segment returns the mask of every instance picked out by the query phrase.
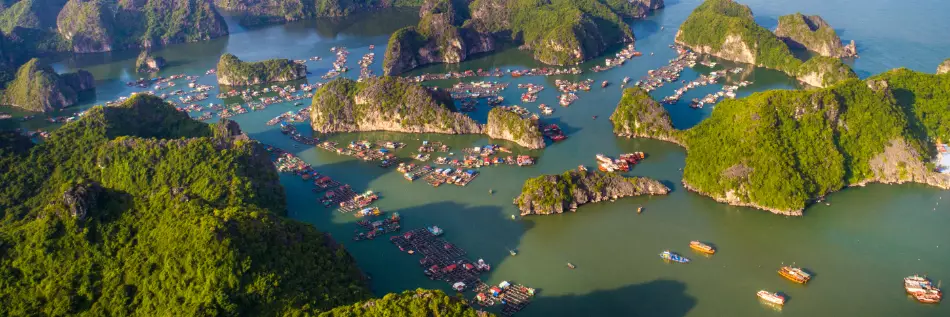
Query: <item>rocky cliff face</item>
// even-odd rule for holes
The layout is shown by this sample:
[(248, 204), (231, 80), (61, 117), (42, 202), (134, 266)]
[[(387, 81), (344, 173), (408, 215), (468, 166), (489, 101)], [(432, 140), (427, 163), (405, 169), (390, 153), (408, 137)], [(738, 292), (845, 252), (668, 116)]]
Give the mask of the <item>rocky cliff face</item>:
[(668, 111), (645, 91), (638, 87), (624, 89), (622, 97), (610, 119), (614, 126), (614, 133), (619, 136), (641, 138), (651, 138), (676, 143), (681, 145), (686, 144), (679, 139), (680, 133), (674, 129)]
[(795, 47), (804, 48), (817, 53), (823, 56), (834, 57), (852, 57), (857, 55), (856, 47), (854, 41), (847, 45), (843, 45), (841, 40), (831, 26), (818, 15), (804, 15), (799, 13), (780, 17), (778, 26), (774, 33), (783, 40), (790, 46)]
[(311, 123), (314, 130), (322, 133), (372, 131), (388, 131), (418, 133), (470, 134), (482, 134), (482, 127), (466, 115), (455, 112), (447, 95), (431, 91), (419, 85), (394, 77), (378, 77), (360, 83), (347, 79), (337, 79), (326, 84), (315, 93), (311, 109)]
[(947, 59), (942, 62), (937, 68), (936, 72), (937, 74), (941, 74), (950, 73), (950, 59)]
[(136, 68), (137, 72), (157, 72), (163, 68), (166, 62), (164, 58), (160, 57), (155, 57), (150, 54), (147, 50), (143, 50), (139, 55), (136, 60)]
[(59, 13), (57, 20), (57, 29), (61, 37), (68, 43), (73, 52), (80, 53), (105, 52), (113, 49), (113, 28), (115, 23), (112, 10), (104, 0), (70, 0)]
[(529, 149), (540, 149), (546, 146), (537, 121), (530, 118), (523, 118), (517, 114), (497, 106), (489, 112), (487, 122), (484, 128), (484, 132), (491, 138), (509, 140)]
[(534, 214), (542, 215), (562, 213), (569, 210), (573, 211), (580, 205), (625, 197), (644, 195), (664, 195), (669, 193), (670, 189), (658, 181), (652, 179), (639, 177), (624, 177), (618, 174), (598, 172), (576, 171), (572, 170), (559, 175), (545, 175), (530, 179), (525, 182), (521, 193), (514, 201), (523, 216)]
[(297, 80), (306, 78), (307, 70), (305, 65), (299, 64), (287, 59), (274, 59), (257, 62), (244, 62), (233, 55), (229, 53), (222, 55), (217, 66), (217, 80), (220, 85), (237, 86), (254, 85), (275, 82), (281, 82)]
[(796, 77), (800, 81), (811, 86), (823, 88), (848, 79), (857, 78), (857, 74), (848, 66), (843, 63), (839, 58), (820, 56), (815, 56), (804, 63), (800, 68)]
[(85, 71), (69, 74), (59, 75), (50, 67), (40, 63), (38, 59), (34, 58), (20, 67), (15, 78), (8, 86), (3, 95), (2, 103), (30, 111), (45, 112), (74, 105), (78, 102), (78, 92), (89, 89), (94, 88), (94, 81), (91, 74)]
[(689, 47), (699, 53), (715, 56), (724, 59), (744, 63), (756, 65), (756, 54), (749, 46), (740, 34), (733, 33), (726, 35), (722, 44), (718, 46), (714, 44), (700, 45), (690, 43), (681, 39), (684, 31), (681, 30), (677, 32), (675, 43)]

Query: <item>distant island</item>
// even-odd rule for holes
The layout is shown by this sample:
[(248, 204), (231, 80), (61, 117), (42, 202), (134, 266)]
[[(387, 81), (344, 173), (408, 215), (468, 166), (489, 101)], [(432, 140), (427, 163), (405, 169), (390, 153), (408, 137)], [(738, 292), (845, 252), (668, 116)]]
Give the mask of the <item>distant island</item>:
[(497, 0), (482, 0), (471, 2), (460, 0), (425, 0), (420, 11), (421, 20), (417, 26), (397, 30), (390, 38), (384, 61), (384, 73), (388, 75), (399, 74), (423, 65), (435, 63), (458, 63), (475, 54), (492, 52), (506, 45), (516, 45), (531, 52), (535, 59), (549, 65), (573, 65), (600, 55), (611, 46), (622, 43), (633, 43), (635, 39), (631, 27), (623, 19), (642, 17), (664, 5), (662, 0), (641, 0), (623, 1), (601, 0), (580, 1), (564, 0), (543, 1)]
[(670, 189), (658, 181), (642, 177), (627, 177), (614, 173), (606, 173), (598, 171), (571, 170), (559, 175), (544, 175), (526, 180), (523, 186), (521, 193), (514, 201), (523, 216), (532, 214), (543, 215), (561, 213), (574, 210), (580, 205), (625, 197), (644, 195), (663, 195), (668, 194)]
[(683, 179), (686, 188), (728, 204), (753, 207), (787, 215), (800, 215), (807, 205), (847, 186), (861, 186), (873, 182), (893, 184), (915, 182), (950, 189), (950, 175), (935, 172), (931, 159), (935, 152), (934, 140), (950, 140), (950, 108), (950, 91), (942, 88), (950, 85), (950, 74), (933, 75), (898, 68), (864, 80), (850, 79), (822, 89), (806, 90), (774, 90), (757, 93), (745, 98), (724, 101), (717, 105), (710, 117), (688, 130), (667, 129), (668, 114), (662, 106), (646, 97), (645, 92), (627, 91), (612, 117), (615, 133), (619, 135), (661, 139), (680, 144), (688, 149)]
[(315, 92), (311, 108), (311, 125), (315, 131), (322, 133), (370, 131), (386, 131), (416, 133), (468, 134), (485, 134), (493, 138), (508, 140), (531, 149), (544, 148), (544, 143), (536, 121), (522, 118), (516, 114), (501, 108), (496, 108), (490, 111), (486, 125), (479, 124), (465, 114), (457, 113), (450, 95), (443, 91), (435, 91), (401, 78), (384, 76), (366, 79), (363, 83), (341, 78), (329, 82)]
[(835, 30), (822, 18), (817, 15), (804, 15), (799, 13), (779, 17), (778, 26), (774, 33), (791, 47), (798, 48), (803, 48), (817, 53), (823, 56), (834, 57), (853, 57), (857, 56), (857, 51), (855, 43), (853, 40), (847, 45), (843, 45)]
[(229, 53), (224, 53), (220, 58), (216, 70), (217, 81), (220, 85), (237, 86), (255, 85), (268, 83), (292, 81), (306, 78), (307, 72), (307, 68), (305, 65), (296, 63), (288, 59), (273, 59), (256, 62), (244, 62), (234, 55)]
[(44, 64), (36, 57), (19, 67), (13, 80), (1, 91), (0, 104), (9, 105), (33, 112), (47, 112), (75, 105), (79, 102), (81, 92), (94, 89), (95, 85), (95, 80), (89, 72), (82, 70), (72, 73), (58, 74), (50, 67)]
[(320, 17), (342, 17), (356, 13), (396, 7), (418, 7), (422, 5), (423, 0), (313, 0), (309, 1), (293, 0), (214, 0), (215, 6), (227, 13), (236, 15), (241, 24), (248, 25), (259, 25), (263, 24), (287, 22)]
[(441, 316), (476, 316), (474, 309), (440, 291), (415, 290), (373, 299), (364, 277), (346, 250), (309, 224), (286, 218), (286, 197), (268, 153), (262, 145), (248, 138), (232, 120), (209, 125), (192, 119), (157, 97), (139, 94), (113, 107), (94, 107), (78, 120), (56, 129), (43, 143), (36, 144), (18, 133), (0, 131), (0, 183), (4, 184), (0, 207), (5, 223), (0, 228), (4, 256), (0, 268), (0, 316), (34, 316), (56, 311), (64, 315), (220, 315), (281, 316), (290, 315), (403, 316), (421, 312)]
[(136, 71), (141, 73), (156, 72), (160, 71), (165, 66), (166, 62), (164, 58), (152, 56), (147, 50), (143, 50), (139, 55), (136, 60)]
[[(725, 59), (782, 71), (804, 83), (817, 87), (826, 87), (838, 82), (857, 77), (851, 68), (844, 64), (840, 59), (826, 56), (817, 56), (803, 62), (794, 56), (784, 41), (770, 31), (758, 25), (754, 20), (751, 9), (731, 0), (707, 0), (694, 10), (680, 28), (676, 36), (676, 42), (701, 53), (708, 54)], [(819, 36), (811, 33), (800, 35), (789, 35), (804, 41)], [(790, 29), (792, 23), (787, 22), (784, 29)], [(841, 39), (835, 39), (839, 46)], [(787, 33), (794, 33), (791, 29)]]

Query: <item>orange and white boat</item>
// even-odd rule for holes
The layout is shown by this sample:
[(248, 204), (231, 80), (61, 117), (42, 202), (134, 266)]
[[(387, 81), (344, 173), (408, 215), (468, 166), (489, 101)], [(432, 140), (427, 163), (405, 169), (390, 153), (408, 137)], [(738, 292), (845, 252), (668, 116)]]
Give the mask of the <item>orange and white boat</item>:
[(699, 252), (706, 254), (713, 254), (716, 252), (715, 248), (702, 242), (698, 241), (691, 241), (690, 244), (690, 248)]
[(811, 279), (811, 275), (802, 269), (798, 267), (790, 266), (783, 266), (777, 271), (780, 275), (794, 282), (801, 284), (805, 284)]
[(757, 292), (757, 296), (761, 299), (767, 302), (778, 305), (784, 305), (786, 299), (783, 295), (776, 293), (770, 292), (765, 290), (761, 290)]

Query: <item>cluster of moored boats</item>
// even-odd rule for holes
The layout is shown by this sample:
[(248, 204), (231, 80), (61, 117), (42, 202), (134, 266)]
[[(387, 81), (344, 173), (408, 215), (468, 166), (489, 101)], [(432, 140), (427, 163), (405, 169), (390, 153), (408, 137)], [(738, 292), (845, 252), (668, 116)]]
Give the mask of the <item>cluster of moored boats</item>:
[(480, 81), (476, 82), (469, 82), (467, 83), (463, 82), (457, 83), (450, 88), (446, 89), (451, 95), (452, 99), (473, 99), (493, 97), (497, 97), (499, 93), (507, 88), (509, 84), (508, 83), (504, 83), (485, 81)]
[(671, 48), (677, 50), (678, 56), (670, 61), (668, 65), (662, 67), (656, 70), (649, 70), (648, 75), (635, 82), (635, 85), (647, 91), (652, 91), (663, 86), (667, 83), (674, 82), (678, 80), (682, 71), (686, 68), (695, 66), (698, 55), (687, 48), (677, 45), (671, 45)]
[(595, 155), (598, 165), (598, 170), (605, 172), (626, 172), (630, 170), (632, 166), (636, 164), (640, 161), (645, 158), (645, 153), (640, 152), (622, 154), (616, 159), (611, 158), (601, 154), (597, 154)]
[(325, 75), (321, 76), (322, 79), (327, 80), (332, 79), (344, 73), (350, 71), (346, 64), (349, 52), (345, 47), (333, 47), (329, 50), (336, 55), (336, 60), (333, 62), (332, 67)]
[(518, 89), (526, 89), (527, 91), (521, 95), (522, 102), (536, 102), (538, 93), (544, 90), (545, 86), (538, 84), (533, 84), (529, 83), (525, 84), (518, 84)]
[(613, 68), (621, 66), (628, 60), (642, 55), (640, 52), (635, 50), (634, 44), (629, 44), (619, 52), (615, 54), (614, 58), (607, 58), (605, 61), (605, 65), (603, 66), (598, 65), (591, 68), (592, 72), (599, 72), (609, 70)]
[(360, 74), (357, 81), (361, 82), (369, 78), (375, 77), (375, 76), (369, 66), (374, 62), (375, 54), (376, 53), (370, 52), (363, 56), (359, 62), (360, 70)]

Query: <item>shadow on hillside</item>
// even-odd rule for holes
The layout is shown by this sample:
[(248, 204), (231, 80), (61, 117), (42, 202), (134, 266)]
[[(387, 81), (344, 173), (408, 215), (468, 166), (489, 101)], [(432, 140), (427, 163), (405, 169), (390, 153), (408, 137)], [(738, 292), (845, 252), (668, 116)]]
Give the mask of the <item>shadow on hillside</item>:
[(534, 316), (647, 316), (678, 317), (685, 316), (696, 304), (697, 300), (685, 293), (686, 286), (682, 282), (670, 280), (655, 280), (647, 283), (632, 285), (613, 290), (599, 291), (583, 295), (572, 295), (553, 297), (545, 297), (542, 290), (541, 297), (534, 301), (525, 309), (524, 314)]

